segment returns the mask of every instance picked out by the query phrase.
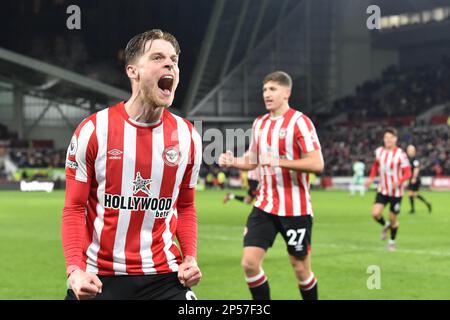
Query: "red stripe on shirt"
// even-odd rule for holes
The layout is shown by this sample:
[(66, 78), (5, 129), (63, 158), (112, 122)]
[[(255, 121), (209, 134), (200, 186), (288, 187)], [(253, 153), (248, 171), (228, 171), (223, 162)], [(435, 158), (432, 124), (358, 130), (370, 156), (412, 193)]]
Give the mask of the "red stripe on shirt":
[[(290, 170), (285, 168), (281, 168), (282, 172), (283, 182), (284, 195), (285, 207), (286, 216), (293, 216), (292, 190), (292, 181), (290, 173)], [(282, 129), (287, 132), (287, 128), (296, 111), (290, 108), (286, 115), (280, 130)], [(280, 158), (286, 158), (286, 134), (284, 137), (280, 137), (279, 142), (279, 154)]]
[(269, 120), (269, 115), (265, 115), (267, 116), (262, 116), (256, 120), (255, 125), (257, 122), (261, 120), (261, 123), (258, 129), (258, 131), (256, 134), (256, 125), (253, 131), (253, 134), (254, 140), (256, 143), (256, 150), (259, 156), (260, 152), (261, 134), (266, 122)]
[[(303, 137), (303, 133), (300, 130), (298, 123), (299, 120), (301, 117), (297, 120), (297, 123), (294, 125), (294, 145), (299, 144), (300, 144), (302, 152), (306, 152), (307, 148), (305, 141), (303, 138), (297, 139), (295, 139), (295, 137)], [(299, 158), (293, 158), (296, 159), (301, 159)], [(298, 143), (295, 143), (296, 142)]]
[[(299, 189), (299, 195), (293, 195), (294, 197), (299, 196), (300, 196), (300, 215), (304, 215), (307, 214), (306, 201), (305, 187), (303, 184), (302, 178), (302, 174), (301, 172), (297, 172), (296, 171), (295, 176), (297, 180), (297, 184)], [(300, 147), (298, 143), (295, 143), (295, 139), (293, 143), (292, 149), (294, 152), (294, 159), (300, 159), (301, 157), (301, 152)], [(299, 215), (298, 213), (294, 212), (294, 215)], [(296, 125), (295, 128), (299, 128)]]
[[(272, 202), (272, 208), (271, 213), (273, 214), (277, 214), (279, 209), (279, 197), (277, 187), (277, 182), (275, 173), (272, 168), (270, 168), (271, 180)], [(270, 124), (269, 131), (267, 137), (267, 144), (270, 149), (270, 153), (274, 155), (274, 150), (271, 150), (272, 146), (272, 141), (274, 128), (277, 122), (272, 120)]]
[[(91, 244), (93, 240), (94, 227), (94, 223), (96, 216), (96, 210), (98, 203), (98, 197), (97, 192), (98, 188), (98, 184), (95, 173), (95, 160), (97, 156), (98, 148), (98, 143), (96, 130), (94, 130), (92, 134), (91, 138), (89, 142), (88, 148), (92, 148), (92, 150), (96, 152), (86, 154), (87, 170), (87, 176), (92, 178), (91, 182), (88, 200), (86, 214), (87, 214), (86, 221), (86, 227), (85, 238), (83, 248), (83, 256), (85, 265), (87, 261), (87, 257), (86, 253), (88, 248)], [(91, 119), (93, 122), (96, 128), (96, 118), (95, 116)]]
[(194, 130), (192, 125), (191, 125), (189, 121), (185, 120), (184, 120), (188, 127), (191, 139), (190, 138), (190, 143), (189, 160), (186, 167), (184, 176), (182, 182), (179, 187), (180, 190), (182, 186), (183, 187), (189, 188), (190, 186), (190, 182), (192, 175), (192, 170), (194, 165), (195, 159), (195, 146), (193, 138), (192, 131)]
[[(296, 172), (295, 177), (296, 175), (297, 183), (299, 188), (300, 196), (300, 215), (307, 215), (306, 193), (306, 189), (303, 183), (302, 178), (302, 173), (300, 172)], [(294, 136), (293, 147), (294, 159), (301, 159), (301, 152), (299, 144), (295, 142), (300, 142), (301, 148), (306, 151), (306, 146), (304, 143), (303, 139), (295, 140), (295, 137), (301, 134), (297, 125), (295, 125), (294, 128)], [(299, 215), (299, 213), (294, 213), (294, 215)]]
[[(180, 264), (182, 261), (180, 251), (176, 245), (174, 241), (169, 249), (169, 250), (176, 258), (177, 263)], [(175, 215), (172, 215), (169, 225), (169, 229), (171, 234), (174, 235), (176, 234), (177, 228), (177, 219)]]
[[(104, 215), (104, 225), (101, 232), (100, 239), (100, 248), (98, 252), (97, 259), (99, 274), (104, 275), (114, 275), (113, 264), (113, 253), (119, 213), (118, 209), (105, 208)], [(107, 151), (115, 149), (123, 150), (124, 140), (124, 122), (121, 116), (116, 109), (108, 109), (108, 123), (107, 146)], [(111, 160), (107, 155), (106, 159), (105, 182), (105, 194), (109, 194), (120, 195), (122, 183), (123, 158)]]
[[(392, 152), (391, 150), (392, 154), (391, 163), (389, 164), (391, 172), (393, 173), (395, 165), (395, 160), (398, 149), (399, 148), (395, 148)], [(392, 174), (391, 177), (392, 193), (389, 195), (397, 197), (398, 192), (398, 188), (394, 188), (394, 183), (396, 182), (396, 178), (394, 174)]]
[[(268, 203), (268, 179), (269, 179), (266, 168), (262, 168), (263, 172), (263, 188), (261, 188), (262, 194), (263, 199), (260, 206), (258, 207), (263, 210), (265, 210), (264, 209)], [(258, 153), (260, 156), (261, 152), (260, 146), (262, 142), (262, 140), (261, 142), (262, 136), (262, 132), (267, 124), (267, 121), (271, 121), (270, 120), (268, 116), (267, 118), (263, 120), (261, 125), (258, 131), (258, 141), (257, 139), (258, 145)], [(269, 131), (267, 137), (268, 137), (270, 132), (270, 128), (269, 126)], [(271, 124), (268, 125), (271, 126)]]
[(388, 153), (386, 150), (382, 149), (381, 158), (382, 177), (382, 181), (380, 181), (381, 188), (381, 192), (386, 195), (389, 194), (388, 181), (388, 177), (386, 173), (386, 170)]
[[(153, 240), (151, 249), (153, 254), (153, 258), (157, 273), (164, 273), (171, 272), (164, 249), (165, 244), (163, 238), (163, 234), (166, 229), (165, 219), (155, 219), (155, 220), (152, 232), (152, 236)], [(174, 147), (179, 148), (178, 131), (176, 120), (169, 112), (164, 112), (163, 130), (164, 134), (164, 144), (165, 150), (169, 147)], [(159, 198), (171, 198), (173, 193), (175, 183), (175, 179), (178, 168), (178, 165), (173, 165), (169, 166), (165, 161), (164, 166)], [(164, 153), (161, 157), (165, 157)]]
[[(129, 223), (126, 235), (125, 248), (126, 272), (132, 274), (142, 274), (142, 258), (140, 253), (141, 247), (141, 229), (145, 214), (145, 210), (139, 210), (135, 211), (131, 211)], [(148, 179), (151, 177), (152, 159), (152, 130), (148, 128), (138, 128), (136, 131), (136, 139), (135, 169), (134, 176), (136, 178), (138, 171), (143, 179)], [(140, 191), (133, 196), (151, 197), (142, 191)]]

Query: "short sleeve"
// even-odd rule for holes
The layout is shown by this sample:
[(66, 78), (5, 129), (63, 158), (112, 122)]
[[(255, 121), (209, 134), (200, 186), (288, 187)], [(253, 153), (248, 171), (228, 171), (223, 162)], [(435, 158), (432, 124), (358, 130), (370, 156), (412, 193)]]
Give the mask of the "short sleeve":
[(257, 154), (257, 138), (255, 130), (258, 119), (256, 119), (253, 123), (252, 127), (250, 143), (249, 150), (250, 153)]
[(402, 151), (401, 160), (401, 168), (403, 168), (410, 167), (410, 163), (407, 156), (405, 152)]
[(184, 174), (182, 183), (180, 187), (187, 188), (194, 188), (197, 184), (200, 169), (202, 161), (202, 143), (200, 135), (194, 127), (191, 127), (191, 139), (190, 158)]
[(87, 182), (94, 167), (95, 155), (95, 147), (93, 141), (96, 135), (93, 135), (95, 127), (93, 121), (88, 119), (82, 122), (75, 131), (74, 135), (72, 137), (67, 150), (65, 167), (66, 171), (66, 178), (76, 180), (82, 182)]
[(308, 153), (313, 151), (320, 150), (321, 148), (318, 136), (314, 125), (310, 119), (304, 115), (299, 117), (296, 123), (296, 130), (294, 131), (295, 139), (299, 145), (303, 153)]

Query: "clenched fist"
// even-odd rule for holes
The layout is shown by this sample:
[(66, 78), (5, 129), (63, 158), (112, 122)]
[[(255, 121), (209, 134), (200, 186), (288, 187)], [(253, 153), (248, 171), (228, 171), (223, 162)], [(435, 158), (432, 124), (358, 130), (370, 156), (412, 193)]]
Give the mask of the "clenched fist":
[(97, 275), (86, 272), (80, 269), (79, 269), (72, 272), (68, 280), (70, 285), (70, 287), (73, 291), (78, 300), (91, 299), (96, 297), (96, 295), (102, 292), (102, 284)]
[(225, 152), (227, 153), (222, 153), (219, 157), (219, 166), (222, 167), (228, 167), (226, 168), (233, 166), (234, 159), (235, 159), (232, 152), (230, 151)]

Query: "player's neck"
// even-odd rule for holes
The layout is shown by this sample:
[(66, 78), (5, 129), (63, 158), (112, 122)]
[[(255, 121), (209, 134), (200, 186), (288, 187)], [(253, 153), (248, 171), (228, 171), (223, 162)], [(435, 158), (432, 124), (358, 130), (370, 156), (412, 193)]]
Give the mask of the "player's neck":
[(388, 147), (384, 146), (384, 150), (385, 149), (389, 151), (392, 151), (396, 149), (398, 147), (394, 145), (395, 146)]
[(286, 103), (281, 106), (281, 107), (274, 110), (272, 110), (269, 112), (270, 116), (270, 118), (275, 118), (283, 115), (287, 112), (289, 108), (289, 104), (287, 103)]
[(138, 97), (132, 97), (125, 103), (125, 109), (129, 117), (133, 120), (140, 123), (154, 123), (158, 122), (161, 118), (162, 112), (163, 114), (164, 107), (160, 107), (154, 106), (144, 102)]

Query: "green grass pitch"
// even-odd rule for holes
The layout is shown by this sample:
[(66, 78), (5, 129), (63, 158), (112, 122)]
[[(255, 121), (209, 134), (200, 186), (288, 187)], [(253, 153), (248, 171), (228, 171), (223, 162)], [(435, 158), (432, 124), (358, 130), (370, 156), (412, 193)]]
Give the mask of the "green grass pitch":
[[(314, 271), (319, 280), (319, 298), (324, 299), (450, 299), (450, 198), (448, 193), (428, 192), (423, 193), (433, 204), (433, 213), (429, 215), (421, 202), (416, 203), (417, 214), (410, 216), (408, 198), (403, 199), (396, 253), (385, 251), (386, 242), (380, 240), (381, 227), (372, 220), (370, 213), (375, 193), (368, 193), (363, 199), (356, 195), (353, 199), (346, 192), (313, 191), (312, 196), (315, 213), (312, 258)], [(64, 193), (60, 191), (52, 193), (26, 193), (0, 192), (0, 289), (0, 299), (63, 299), (66, 288), (64, 262), (60, 238), (61, 211), (64, 200)], [(199, 227), (198, 260), (203, 274), (203, 281), (194, 289), (199, 299), (251, 299), (240, 265), (243, 227), (251, 207), (233, 200), (225, 205), (221, 202), (225, 191), (197, 191), (197, 203)], [(269, 250), (264, 263), (264, 268), (269, 279), (273, 299), (300, 299), (295, 277), (289, 263), (283, 239), (279, 235), (273, 247)], [(372, 264), (380, 268), (381, 289), (368, 289), (367, 282), (371, 275), (367, 271)]]

